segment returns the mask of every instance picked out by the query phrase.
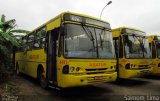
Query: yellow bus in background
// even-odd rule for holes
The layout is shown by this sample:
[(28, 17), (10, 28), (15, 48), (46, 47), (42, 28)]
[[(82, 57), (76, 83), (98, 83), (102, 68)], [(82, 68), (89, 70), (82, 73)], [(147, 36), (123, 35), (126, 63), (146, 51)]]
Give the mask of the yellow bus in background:
[(117, 77), (116, 66), (116, 59), (113, 42), (110, 24), (109, 23), (93, 17), (81, 14), (74, 13), (70, 12), (64, 12), (49, 21), (41, 26), (37, 28), (27, 35), (22, 38), (24, 45), (21, 50), (20, 48), (16, 54), (15, 62), (17, 74), (21, 72), (30, 76), (34, 78), (39, 78), (41, 86), (45, 88), (48, 84), (52, 84), (63, 88), (67, 87), (80, 86), (103, 82), (110, 82), (115, 81)]
[(113, 29), (112, 32), (115, 48), (117, 59), (117, 68), (118, 78), (127, 78), (138, 77), (146, 74), (150, 74), (152, 70), (152, 66), (151, 55), (148, 41), (146, 37), (146, 33), (140, 30), (134, 28), (126, 27), (118, 27), (120, 28)]
[(153, 63), (155, 66), (153, 68), (153, 74), (158, 75), (160, 75), (160, 36), (156, 35), (150, 35), (152, 36), (148, 36), (148, 40), (152, 55)]

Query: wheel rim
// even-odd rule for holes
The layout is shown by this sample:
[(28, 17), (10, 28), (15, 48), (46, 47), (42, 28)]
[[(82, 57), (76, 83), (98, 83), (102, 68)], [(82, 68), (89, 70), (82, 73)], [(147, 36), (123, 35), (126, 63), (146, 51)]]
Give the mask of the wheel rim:
[(44, 72), (41, 72), (40, 77), (40, 81), (42, 82), (46, 81), (45, 80)]
[(44, 72), (42, 71), (40, 74), (40, 83), (42, 88), (46, 88), (48, 84), (46, 80)]

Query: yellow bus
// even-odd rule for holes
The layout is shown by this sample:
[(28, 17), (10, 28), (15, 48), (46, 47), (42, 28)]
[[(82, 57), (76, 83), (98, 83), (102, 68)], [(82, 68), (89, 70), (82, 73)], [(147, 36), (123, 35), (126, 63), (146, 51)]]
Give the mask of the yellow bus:
[(152, 70), (153, 74), (158, 75), (160, 75), (160, 36), (156, 35), (150, 35), (152, 36), (148, 36), (148, 40), (152, 55), (153, 63), (155, 66), (153, 68), (153, 72)]
[(152, 70), (152, 66), (151, 55), (150, 51), (149, 44), (146, 37), (146, 33), (140, 30), (134, 28), (126, 27), (120, 27), (112, 30), (113, 40), (115, 46), (115, 50), (117, 58), (117, 68), (118, 78), (127, 78), (138, 77), (146, 74), (150, 74)]
[(34, 78), (39, 78), (41, 86), (45, 88), (48, 84), (52, 84), (56, 86), (64, 88), (66, 87), (70, 87), (87, 85), (95, 83), (104, 82), (110, 82), (115, 81), (117, 77), (116, 66), (116, 59), (113, 42), (110, 24), (109, 23), (93, 17), (81, 14), (70, 12), (64, 12), (34, 30), (26, 36), (21, 39), (25, 43), (23, 48), (19, 50), (16, 54), (15, 65), (16, 63), (16, 69), (17, 73), (21, 72), (30, 76)]

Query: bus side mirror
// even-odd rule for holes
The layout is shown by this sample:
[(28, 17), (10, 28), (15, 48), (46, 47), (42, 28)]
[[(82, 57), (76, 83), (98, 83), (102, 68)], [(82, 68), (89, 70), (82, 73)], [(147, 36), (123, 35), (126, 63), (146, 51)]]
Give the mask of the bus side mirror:
[(65, 30), (64, 25), (61, 25), (60, 28), (60, 33), (63, 37), (65, 35), (65, 31), (63, 30)]

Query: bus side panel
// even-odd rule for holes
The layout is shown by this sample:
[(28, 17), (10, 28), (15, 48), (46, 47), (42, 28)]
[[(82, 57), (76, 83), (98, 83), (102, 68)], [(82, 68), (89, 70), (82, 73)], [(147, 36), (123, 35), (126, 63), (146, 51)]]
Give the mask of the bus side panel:
[[(20, 52), (16, 53), (15, 59), (15, 63), (16, 65), (15, 70), (16, 68), (17, 67), (18, 67), (20, 72), (25, 73), (25, 62), (26, 64), (25, 60), (26, 60), (25, 56), (26, 56), (25, 52)], [(17, 66), (17, 65), (18, 65), (19, 66)]]
[(157, 58), (152, 60), (154, 62), (155, 66), (153, 68), (153, 74), (158, 75), (160, 75), (160, 67), (158, 67), (159, 62), (160, 64), (160, 59)]
[(44, 70), (46, 70), (44, 66), (45, 66), (46, 60), (46, 54), (44, 53), (44, 49), (39, 49), (41, 50), (36, 50), (28, 51), (27, 54), (27, 61), (25, 69), (27, 75), (31, 76), (35, 78), (37, 77), (37, 70), (39, 65), (41, 64), (42, 65)]
[(67, 60), (63, 60), (65, 59), (62, 57), (58, 57), (57, 60), (57, 85), (60, 86), (64, 84), (62, 78), (63, 77), (62, 74), (62, 70), (64, 65), (69, 65)]

